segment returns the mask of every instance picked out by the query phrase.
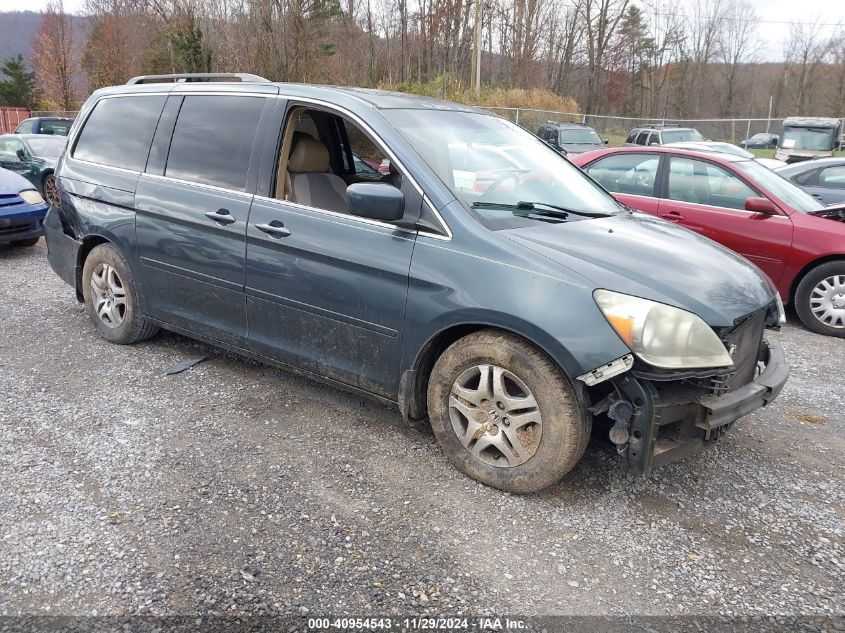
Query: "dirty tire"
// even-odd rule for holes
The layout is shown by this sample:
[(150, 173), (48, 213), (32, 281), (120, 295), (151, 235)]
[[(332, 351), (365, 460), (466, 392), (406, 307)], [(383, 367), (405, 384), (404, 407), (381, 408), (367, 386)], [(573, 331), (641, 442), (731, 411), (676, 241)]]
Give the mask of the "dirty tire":
[(19, 240), (14, 240), (10, 242), (12, 246), (19, 247), (29, 247), (33, 246), (39, 242), (39, 236), (34, 238), (25, 239)]
[[(98, 334), (104, 339), (117, 344), (130, 344), (145, 340), (155, 335), (160, 329), (142, 316), (138, 301), (133, 276), (118, 250), (111, 244), (101, 244), (92, 249), (85, 260), (82, 277), (82, 287), (86, 311)], [(119, 278), (125, 298), (125, 308), (122, 314), (122, 321), (119, 326), (109, 327), (97, 314), (95, 306), (95, 295), (92, 286), (92, 276), (95, 270), (102, 265), (111, 267)]]
[(808, 330), (822, 334), (841, 338), (845, 338), (845, 324), (838, 322), (839, 328), (824, 323), (815, 316), (812, 309), (811, 302), (815, 288), (826, 279), (835, 278), (841, 279), (845, 274), (845, 261), (832, 261), (820, 265), (810, 270), (801, 280), (796, 289), (794, 302), (796, 311), (802, 323)]
[[(560, 480), (582, 457), (590, 436), (592, 418), (576, 397), (572, 386), (556, 364), (540, 350), (518, 336), (494, 330), (482, 330), (462, 338), (445, 350), (435, 363), (429, 381), (427, 400), (430, 422), (439, 443), (455, 466), (470, 477), (495, 488), (516, 493), (529, 493), (544, 489)], [(465, 447), (454, 426), (450, 406), (453, 385), (475, 367), (485, 365), (499, 367), (519, 379), (535, 399), (542, 421), (540, 438), (528, 460), (516, 465), (501, 466), (493, 465), (472, 453)]]

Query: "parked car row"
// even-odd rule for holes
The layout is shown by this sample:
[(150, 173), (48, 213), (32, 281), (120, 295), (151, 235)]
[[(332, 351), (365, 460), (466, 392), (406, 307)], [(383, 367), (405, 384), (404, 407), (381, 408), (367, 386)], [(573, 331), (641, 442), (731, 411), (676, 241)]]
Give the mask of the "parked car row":
[(585, 153), (571, 159), (625, 205), (689, 228), (731, 249), (755, 264), (775, 283), (783, 300), (793, 303), (802, 322), (809, 330), (845, 338), (845, 210), (829, 207), (753, 159), (720, 152), (705, 152), (683, 147), (648, 148), (616, 148)]
[[(713, 444), (739, 417), (776, 399), (790, 374), (780, 345), (764, 334), (784, 321), (782, 306), (773, 283), (746, 259), (681, 227), (632, 211), (548, 145), (583, 140), (581, 128), (560, 127), (544, 142), (515, 125), (484, 111), (432, 99), (357, 89), (271, 83), (256, 77), (236, 75), (241, 84), (193, 81), (207, 76), (150, 77), (93, 93), (78, 116), (55, 172), (60, 191), (44, 222), (50, 264), (84, 304), (94, 328), (105, 339), (122, 345), (150, 338), (162, 327), (398, 404), (404, 418), (429, 419), (438, 441), (457, 469), (486, 484), (516, 492), (539, 490), (557, 481), (580, 460), (593, 426), (613, 442), (630, 470), (640, 474)], [(706, 154), (647, 145), (622, 151), (645, 152), (653, 163), (632, 165), (614, 178), (659, 195), (666, 179), (661, 161), (672, 152), (698, 157)], [(715, 195), (740, 196), (726, 183)], [(713, 151), (704, 162), (729, 161)]]

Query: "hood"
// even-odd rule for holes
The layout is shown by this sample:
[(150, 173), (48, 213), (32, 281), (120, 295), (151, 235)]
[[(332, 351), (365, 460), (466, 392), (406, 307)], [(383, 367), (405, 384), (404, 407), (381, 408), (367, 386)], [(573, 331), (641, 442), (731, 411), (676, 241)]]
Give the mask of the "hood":
[(845, 222), (845, 204), (838, 204), (836, 205), (832, 205), (821, 210), (808, 212), (808, 215), (819, 217), (840, 222)]
[(568, 222), (555, 225), (539, 222), (534, 226), (501, 231), (507, 238), (551, 259), (590, 280), (596, 287), (625, 293), (672, 305), (695, 313), (712, 327), (729, 327), (738, 319), (771, 303), (775, 295), (772, 285), (754, 265), (718, 244), (674, 224), (640, 213), (623, 213), (611, 217)]
[(15, 194), (26, 189), (34, 189), (33, 184), (21, 176), (9, 170), (0, 168), (0, 195), (11, 194)]
[(32, 160), (33, 163), (38, 165), (40, 169), (41, 168), (51, 168), (55, 169), (57, 165), (59, 159), (56, 157), (47, 157), (35, 156)]
[(594, 150), (601, 149), (605, 147), (603, 144), (562, 144), (561, 147), (569, 154), (577, 154)]

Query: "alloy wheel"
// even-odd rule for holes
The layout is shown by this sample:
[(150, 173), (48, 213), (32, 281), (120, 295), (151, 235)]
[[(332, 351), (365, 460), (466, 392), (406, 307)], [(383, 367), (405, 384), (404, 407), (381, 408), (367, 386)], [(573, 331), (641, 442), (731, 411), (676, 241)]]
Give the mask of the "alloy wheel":
[(50, 206), (58, 206), (60, 200), (59, 195), (58, 182), (56, 178), (53, 174), (49, 174), (45, 178), (43, 183), (44, 197)]
[(91, 288), (93, 292), (93, 303), (94, 311), (102, 322), (111, 328), (117, 328), (121, 326), (124, 320), (126, 312), (126, 293), (122, 282), (114, 267), (104, 263), (98, 263), (91, 275)]

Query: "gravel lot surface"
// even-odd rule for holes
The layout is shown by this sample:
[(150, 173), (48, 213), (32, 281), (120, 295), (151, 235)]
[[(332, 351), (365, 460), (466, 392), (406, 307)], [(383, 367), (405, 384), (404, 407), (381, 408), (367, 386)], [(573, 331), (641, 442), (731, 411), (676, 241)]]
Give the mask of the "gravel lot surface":
[[(780, 335), (794, 374), (777, 403), (742, 420), (714, 449), (640, 479), (625, 474), (610, 446), (594, 437), (582, 462), (558, 485), (540, 494), (519, 497), (484, 487), (455, 472), (440, 451), (429, 428), (404, 424), (398, 411), (168, 333), (132, 347), (115, 346), (97, 338), (73, 292), (49, 269), (44, 241), (29, 249), (0, 248), (0, 373), (4, 384), (0, 425), (0, 615), (275, 614), (474, 613), (652, 615), (677, 614), (842, 616), (845, 605), (845, 507), (843, 451), (845, 447), (845, 341), (810, 334), (792, 321)], [(173, 363), (205, 354), (209, 359), (181, 374), (164, 376)]]

